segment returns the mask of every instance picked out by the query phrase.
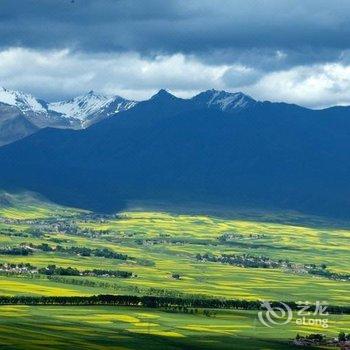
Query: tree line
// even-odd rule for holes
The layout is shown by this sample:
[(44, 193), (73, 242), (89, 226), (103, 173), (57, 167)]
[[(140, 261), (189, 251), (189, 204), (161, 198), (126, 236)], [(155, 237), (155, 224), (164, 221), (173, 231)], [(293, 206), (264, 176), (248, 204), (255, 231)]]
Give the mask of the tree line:
[(20, 263), (16, 264), (12, 263), (0, 263), (0, 273), (15, 274), (34, 274), (32, 273), (40, 274), (48, 276), (86, 276), (105, 277), (128, 278), (133, 277), (137, 277), (132, 272), (120, 270), (97, 269), (87, 270), (78, 270), (77, 268), (68, 266), (69, 267), (63, 267), (57, 266), (53, 264), (43, 267), (39, 268), (28, 263)]
[[(0, 296), (0, 305), (100, 305), (123, 306), (129, 306), (155, 308), (167, 308), (177, 306), (193, 308), (228, 309), (253, 310), (259, 310), (263, 308), (261, 301), (253, 301), (233, 299), (196, 298), (186, 298), (151, 296), (115, 295), (94, 295), (92, 296)], [(350, 314), (350, 306), (327, 306), (327, 312), (337, 314)], [(300, 310), (300, 304), (293, 302), (286, 302), (292, 310)], [(279, 306), (279, 302), (271, 302), (271, 307)], [(314, 311), (312, 305), (308, 310)]]
[(132, 272), (119, 270), (96, 269), (90, 270), (85, 270), (81, 271), (76, 268), (72, 267), (61, 267), (54, 265), (49, 265), (46, 267), (38, 269), (38, 273), (46, 275), (75, 276), (88, 276), (105, 277), (109, 277), (128, 278), (133, 276)]
[(86, 247), (76, 247), (78, 246), (65, 247), (60, 245), (52, 246), (46, 243), (42, 243), (37, 245), (30, 243), (27, 245), (23, 242), (22, 245), (30, 249), (36, 250), (40, 250), (46, 252), (59, 252), (69, 254), (82, 256), (87, 257), (91, 256), (102, 257), (112, 259), (126, 260), (129, 258), (128, 255), (116, 252), (107, 248), (96, 248), (94, 249)]

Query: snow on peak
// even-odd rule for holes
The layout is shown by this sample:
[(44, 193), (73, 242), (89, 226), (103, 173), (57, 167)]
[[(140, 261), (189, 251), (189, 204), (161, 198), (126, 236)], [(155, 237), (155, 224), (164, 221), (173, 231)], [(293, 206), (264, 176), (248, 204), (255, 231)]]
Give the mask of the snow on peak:
[(97, 112), (101, 108), (113, 100), (113, 98), (105, 95), (95, 94), (92, 90), (85, 95), (79, 96), (72, 99), (65, 101), (61, 101), (48, 104), (49, 109), (54, 111), (79, 120), (84, 120), (86, 116)]
[(256, 102), (251, 97), (240, 92), (232, 93), (224, 91), (220, 91), (212, 89), (213, 90), (208, 90), (197, 95), (192, 99), (196, 102), (203, 103), (209, 107), (214, 107), (219, 109), (223, 111), (231, 111), (237, 109), (242, 109), (246, 108)]
[(24, 113), (45, 113), (47, 112), (44, 106), (34, 97), (30, 94), (23, 93), (18, 91), (11, 90), (0, 87), (0, 102), (10, 105), (15, 106), (20, 109)]
[(66, 101), (55, 102), (48, 105), (48, 109), (62, 114), (68, 117), (84, 121), (93, 115), (103, 113), (104, 111), (109, 115), (114, 114), (132, 107), (137, 103), (135, 102), (126, 100), (118, 96), (112, 96), (100, 94), (95, 92), (91, 90), (87, 94), (80, 96), (74, 98)]

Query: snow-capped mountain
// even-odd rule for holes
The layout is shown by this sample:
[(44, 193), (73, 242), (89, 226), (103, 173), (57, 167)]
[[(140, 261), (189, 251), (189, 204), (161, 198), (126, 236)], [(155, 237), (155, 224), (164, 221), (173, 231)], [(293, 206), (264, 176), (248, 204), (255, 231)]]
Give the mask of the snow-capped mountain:
[(39, 100), (30, 94), (28, 94), (17, 91), (10, 90), (0, 87), (0, 102), (13, 106), (16, 106), (21, 112), (26, 113), (47, 113), (46, 109)]
[[(134, 107), (138, 102), (125, 99), (119, 96), (105, 95), (91, 91), (85, 94), (68, 100), (48, 103), (35, 97), (31, 94), (0, 88), (0, 127), (0, 145), (12, 142), (18, 139), (29, 135), (38, 130), (46, 127), (72, 129), (82, 129), (114, 115)], [(149, 102), (169, 112), (175, 108), (190, 109), (205, 108), (214, 109), (230, 113), (236, 113), (253, 107), (260, 103), (240, 92), (234, 93), (215, 90), (207, 90), (189, 99), (181, 99), (163, 89), (150, 98)]]
[(48, 104), (48, 109), (64, 115), (68, 118), (72, 118), (80, 121), (83, 127), (87, 126), (119, 112), (129, 109), (135, 106), (137, 102), (133, 101), (127, 100), (119, 96), (109, 96), (96, 93), (91, 91), (86, 94), (66, 101), (55, 102)]
[(204, 105), (208, 107), (218, 109), (227, 112), (232, 112), (237, 111), (248, 108), (254, 106), (257, 102), (251, 97), (240, 92), (232, 93), (224, 91), (213, 90), (208, 90), (201, 93), (192, 98), (194, 102), (200, 105)]
[(350, 107), (339, 107), (322, 110), (312, 110), (291, 104), (267, 102), (255, 102), (243, 95), (209, 91), (193, 99), (181, 99), (162, 89), (149, 100), (138, 103), (135, 107), (79, 132), (68, 132), (60, 130), (44, 130), (11, 145), (0, 148), (0, 182), (6, 186), (35, 189), (45, 195), (67, 202), (72, 206), (94, 210), (116, 212), (130, 200), (156, 200), (160, 202), (184, 200), (228, 204), (234, 207), (267, 207), (287, 210), (308, 210), (311, 214), (350, 217), (350, 174), (349, 161), (350, 139)]
[(41, 128), (45, 127), (66, 128), (79, 129), (84, 128), (101, 120), (108, 117), (113, 114), (124, 111), (135, 106), (137, 102), (127, 100), (119, 96), (110, 96), (99, 94), (91, 91), (84, 95), (73, 98), (69, 100), (49, 103), (45, 101), (37, 99), (33, 95), (24, 93), (23, 92), (0, 88), (0, 103), (16, 107), (35, 125)]
[(52, 127), (73, 128), (77, 129), (86, 127), (111, 115), (128, 109), (134, 107), (138, 102), (127, 100), (119, 96), (108, 96), (91, 91), (86, 94), (69, 100), (50, 103), (40, 100), (29, 94), (4, 88), (0, 88), (0, 102), (8, 105), (17, 107), (22, 113), (30, 119), (30, 121), (39, 127)]
[(36, 99), (33, 95), (25, 93), (18, 91), (11, 90), (3, 88), (0, 88), (0, 103), (18, 108), (25, 118), (38, 128), (50, 127), (61, 128), (79, 128), (79, 125), (71, 118), (66, 118), (58, 112), (48, 110), (46, 102), (42, 100)]
[(56, 128), (79, 129), (85, 128), (117, 113), (131, 108), (135, 106), (137, 102), (124, 99), (118, 96), (108, 96), (95, 93), (92, 91), (84, 95), (65, 101), (49, 103), (34, 97), (33, 95), (0, 87), (0, 146), (12, 142), (29, 135), (38, 130), (47, 127)]

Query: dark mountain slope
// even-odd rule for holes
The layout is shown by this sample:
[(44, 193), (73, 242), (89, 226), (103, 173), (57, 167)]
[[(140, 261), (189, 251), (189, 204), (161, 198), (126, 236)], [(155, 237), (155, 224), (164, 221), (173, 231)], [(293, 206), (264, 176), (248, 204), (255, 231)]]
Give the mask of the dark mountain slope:
[(0, 146), (5, 145), (29, 135), (32, 134), (38, 130), (36, 126), (26, 119), (19, 109), (16, 107), (1, 103), (0, 104)]
[(0, 185), (7, 187), (11, 185), (41, 192), (52, 199), (67, 204), (102, 210), (119, 209), (127, 199), (193, 200), (218, 202), (230, 205), (300, 210), (306, 212), (334, 216), (350, 217), (350, 156), (350, 127), (349, 108), (336, 108), (323, 111), (313, 111), (293, 105), (255, 102), (233, 114), (198, 104), (198, 101), (182, 100), (162, 91), (150, 100), (140, 103), (131, 110), (120, 113), (118, 118), (111, 118), (82, 131), (47, 129), (18, 142), (0, 149)]

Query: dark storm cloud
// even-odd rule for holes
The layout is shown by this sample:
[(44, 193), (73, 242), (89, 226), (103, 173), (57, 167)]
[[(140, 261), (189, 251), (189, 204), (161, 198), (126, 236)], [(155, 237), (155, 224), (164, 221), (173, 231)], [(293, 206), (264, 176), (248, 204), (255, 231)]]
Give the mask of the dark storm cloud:
[[(301, 64), (309, 61), (316, 62), (336, 59), (341, 51), (350, 47), (350, 1), (346, 0), (242, 0), (166, 0), (6, 0), (2, 0), (0, 4), (0, 43), (1, 47), (18, 46), (43, 49), (52, 48), (68, 48), (91, 52), (135, 51), (147, 55), (160, 53), (169, 54), (180, 52), (187, 54), (194, 54), (209, 62), (215, 56), (215, 64), (219, 61), (231, 62), (233, 57), (256, 60), (256, 54), (261, 55), (262, 63), (266, 65)], [(288, 59), (270, 62), (268, 58), (277, 50), (286, 50)]]
[(110, 94), (118, 94), (131, 98), (140, 99), (147, 98), (158, 89), (164, 87), (181, 96), (187, 97), (206, 89), (213, 88), (245, 92), (258, 99), (293, 102), (312, 107), (350, 104), (350, 0), (0, 0), (0, 86), (33, 93), (37, 96), (50, 100), (72, 97), (91, 89)]

